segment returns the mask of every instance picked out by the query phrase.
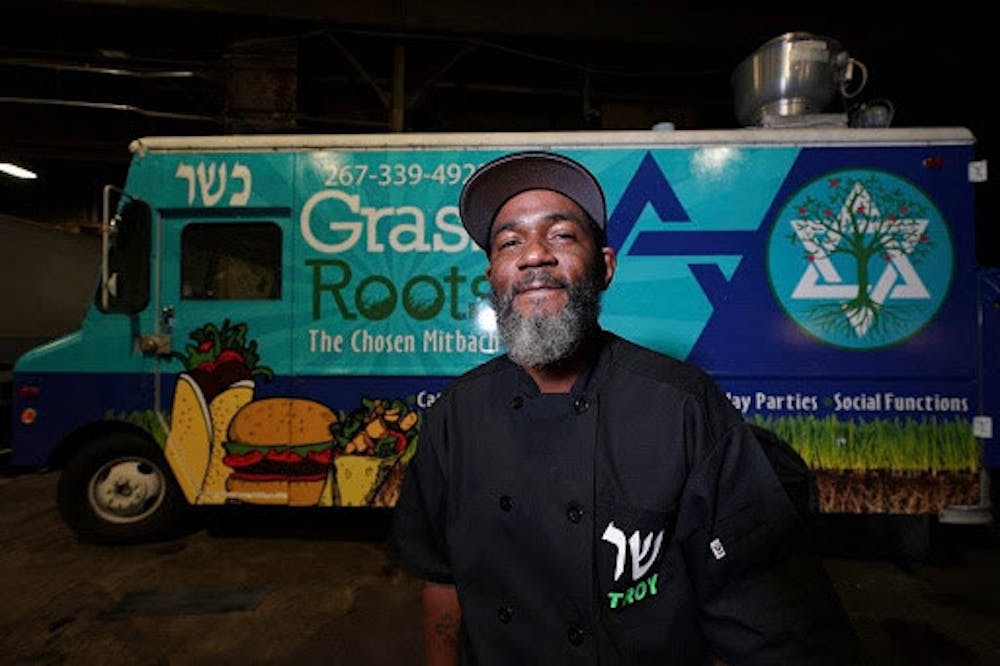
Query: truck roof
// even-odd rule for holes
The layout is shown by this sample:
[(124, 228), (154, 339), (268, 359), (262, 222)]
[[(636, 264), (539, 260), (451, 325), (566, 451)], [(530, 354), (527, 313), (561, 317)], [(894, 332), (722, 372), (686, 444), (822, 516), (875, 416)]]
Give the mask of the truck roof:
[(165, 152), (213, 151), (282, 151), (336, 149), (437, 149), (459, 145), (469, 148), (566, 148), (647, 146), (654, 144), (674, 146), (723, 144), (728, 145), (898, 145), (975, 144), (975, 136), (965, 127), (851, 128), (837, 127), (780, 128), (752, 128), (717, 130), (621, 130), (557, 132), (404, 133), (388, 134), (336, 134), (234, 135), (200, 136), (155, 136), (136, 139), (130, 145), (130, 151), (141, 155), (148, 151)]

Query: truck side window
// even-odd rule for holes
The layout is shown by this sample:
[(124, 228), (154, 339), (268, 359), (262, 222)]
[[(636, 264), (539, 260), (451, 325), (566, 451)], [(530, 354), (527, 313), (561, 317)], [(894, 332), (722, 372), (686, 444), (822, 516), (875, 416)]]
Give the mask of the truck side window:
[(277, 300), (281, 298), (282, 256), (282, 236), (280, 227), (273, 223), (192, 223), (184, 228), (181, 238), (181, 297), (185, 300)]

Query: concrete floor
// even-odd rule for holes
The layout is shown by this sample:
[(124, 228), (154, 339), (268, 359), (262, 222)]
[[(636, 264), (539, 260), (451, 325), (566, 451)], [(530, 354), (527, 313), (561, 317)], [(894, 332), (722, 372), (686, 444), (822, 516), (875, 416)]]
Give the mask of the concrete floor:
[[(60, 520), (54, 504), (56, 474), (0, 475), (0, 662), (19, 664), (348, 664), (352, 666), (420, 664), (419, 585), (390, 564), (382, 548), (388, 514), (349, 511), (229, 513), (209, 516), (208, 527), (164, 543), (111, 548), (79, 544)], [(940, 526), (933, 530), (930, 546), (915, 559), (914, 548), (900, 549), (897, 537), (882, 522), (830, 522), (816, 525), (817, 542), (872, 664), (1000, 664), (1000, 538), (995, 527)]]

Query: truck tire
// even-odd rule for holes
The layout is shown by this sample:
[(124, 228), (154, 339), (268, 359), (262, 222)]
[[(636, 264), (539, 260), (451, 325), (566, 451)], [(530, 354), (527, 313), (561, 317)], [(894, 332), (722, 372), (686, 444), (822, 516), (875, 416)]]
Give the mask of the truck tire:
[(167, 538), (176, 534), (186, 521), (188, 505), (159, 447), (139, 434), (127, 432), (112, 432), (87, 440), (66, 464), (58, 483), (58, 505), (63, 518), (81, 540), (93, 543), (114, 544), (140, 542)]

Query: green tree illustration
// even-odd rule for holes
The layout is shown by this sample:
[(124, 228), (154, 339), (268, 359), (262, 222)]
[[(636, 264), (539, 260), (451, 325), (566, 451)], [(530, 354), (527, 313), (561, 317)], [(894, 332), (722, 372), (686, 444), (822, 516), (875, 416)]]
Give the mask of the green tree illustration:
[[(897, 186), (889, 185), (875, 174), (858, 180), (828, 179), (828, 191), (824, 197), (806, 196), (797, 208), (799, 218), (792, 223), (797, 229), (806, 231), (814, 246), (805, 245), (804, 261), (812, 263), (825, 258), (847, 257), (854, 268), (856, 291), (851, 298), (818, 304), (808, 311), (807, 317), (824, 331), (877, 339), (893, 334), (911, 320), (918, 307), (897, 302), (879, 302), (872, 294), (873, 282), (878, 280), (885, 263), (905, 255), (915, 267), (927, 256), (932, 244), (930, 237), (913, 221), (928, 217), (925, 205)], [(800, 241), (799, 234), (793, 232), (790, 236), (792, 244)], [(845, 261), (839, 260), (837, 266), (845, 266)]]

